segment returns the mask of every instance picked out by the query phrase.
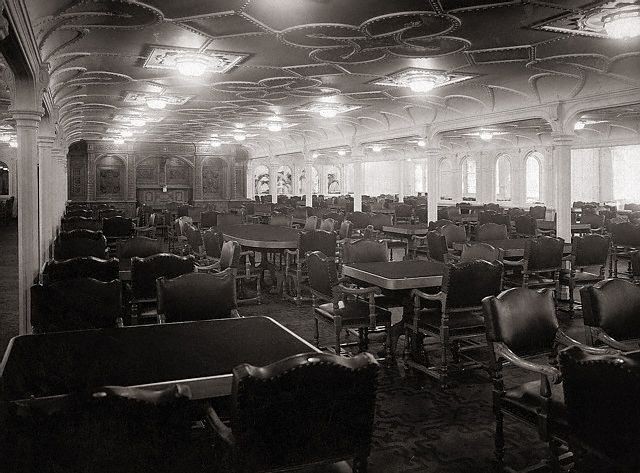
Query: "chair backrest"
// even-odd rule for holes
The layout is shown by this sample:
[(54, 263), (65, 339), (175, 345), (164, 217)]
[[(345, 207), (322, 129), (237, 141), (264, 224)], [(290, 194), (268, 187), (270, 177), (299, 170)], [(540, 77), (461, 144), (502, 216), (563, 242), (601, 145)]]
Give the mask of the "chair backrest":
[(79, 229), (66, 232), (60, 232), (55, 241), (54, 248), (54, 257), (58, 260), (63, 260), (83, 256), (93, 256), (99, 258), (106, 258), (107, 252), (107, 242), (105, 237), (102, 232), (83, 229)]
[(371, 216), (369, 213), (361, 212), (356, 211), (350, 214), (350, 218), (349, 219), (352, 223), (354, 229), (363, 229), (367, 227), (367, 226), (371, 224)]
[(328, 257), (335, 255), (337, 250), (337, 238), (335, 233), (322, 230), (313, 230), (309, 231), (301, 231), (298, 235), (298, 248), (300, 252), (300, 255), (304, 257), (308, 252), (319, 251), (326, 255)]
[(524, 254), (524, 271), (554, 271), (562, 269), (562, 263), (564, 247), (564, 240), (561, 238), (557, 238), (546, 236), (528, 239), (525, 243)]
[(488, 210), (498, 212), (502, 211), (501, 210), (501, 208), (499, 204), (495, 203), (488, 203), (484, 205), (484, 210)]
[(583, 212), (580, 221), (582, 223), (590, 225), (592, 229), (597, 229), (603, 227), (605, 222), (605, 216), (599, 214), (587, 212)]
[(537, 225), (535, 219), (528, 215), (521, 215), (514, 220), (515, 224), (515, 229), (518, 234), (529, 235), (536, 235), (536, 229)]
[(534, 219), (545, 219), (547, 207), (545, 206), (531, 206), (529, 210), (529, 216)]
[(394, 211), (395, 217), (396, 219), (401, 218), (408, 219), (406, 218), (411, 218), (413, 214), (413, 208), (410, 204), (399, 203), (394, 206)]
[(578, 267), (587, 266), (598, 266), (605, 267), (607, 260), (611, 241), (609, 236), (605, 236), (597, 234), (587, 234), (580, 236), (575, 236), (572, 240), (572, 252), (574, 260), (574, 265)]
[(169, 278), (173, 278), (188, 273), (193, 272), (195, 267), (195, 261), (193, 256), (185, 256), (183, 257), (167, 253), (162, 253), (143, 258), (135, 257), (131, 258), (131, 288), (134, 297), (138, 299), (152, 299), (156, 297), (156, 279), (163, 276)]
[(220, 268), (223, 270), (229, 268), (236, 269), (239, 267), (240, 261), (241, 245), (236, 241), (226, 241), (222, 246), (221, 250), (220, 259)]
[(623, 222), (619, 223), (612, 223), (610, 226), (610, 230), (613, 243), (617, 245), (628, 246), (640, 246), (640, 225), (629, 222)]
[(468, 243), (464, 244), (460, 258), (460, 262), (475, 261), (475, 260), (498, 261), (502, 261), (504, 256), (502, 249), (494, 247), (486, 243), (477, 242), (472, 244)]
[(454, 222), (450, 220), (446, 219), (440, 219), (436, 221), (428, 223), (428, 229), (433, 231), (434, 230), (438, 230), (442, 227), (449, 224), (454, 224)]
[(489, 222), (491, 223), (486, 223), (479, 226), (476, 231), (476, 240), (481, 242), (484, 241), (499, 240), (503, 240), (508, 238), (508, 231), (506, 226), (500, 224)]
[(305, 224), (304, 226), (304, 230), (315, 230), (317, 229), (319, 224), (319, 220), (317, 216), (313, 215), (306, 218)]
[(47, 332), (115, 327), (117, 319), (122, 316), (121, 283), (119, 279), (105, 282), (89, 278), (77, 278), (60, 280), (45, 286), (41, 285), (34, 285), (31, 289), (31, 321), (35, 331), (42, 333)]
[(335, 260), (336, 259), (328, 257), (320, 251), (314, 251), (309, 254), (306, 259), (309, 278), (310, 288), (314, 295), (323, 299), (328, 300), (332, 300), (332, 288), (338, 284), (337, 270)]
[(217, 226), (221, 228), (232, 225), (237, 225), (242, 224), (242, 217), (240, 214), (230, 213), (225, 213), (223, 214), (218, 214), (217, 219)]
[(367, 455), (371, 443), (379, 366), (371, 354), (365, 353), (349, 358), (323, 353), (307, 353), (293, 356), (264, 367), (242, 364), (233, 369), (232, 403), (234, 411), (231, 423), (239, 464), (236, 471), (279, 471), (302, 465)]
[(493, 218), (498, 214), (494, 211), (488, 210), (484, 210), (479, 212), (478, 217), (478, 224), (481, 225), (493, 222)]
[(158, 300), (158, 314), (164, 314), (166, 322), (176, 322), (228, 318), (236, 315), (231, 312), (237, 309), (235, 274), (230, 267), (220, 273), (188, 273), (172, 279), (161, 277), (156, 280)]
[(81, 278), (91, 278), (100, 281), (107, 282), (119, 278), (119, 263), (118, 259), (112, 258), (108, 260), (92, 257), (77, 257), (66, 260), (51, 260), (46, 263), (43, 272), (43, 283), (45, 285), (63, 280)]
[(117, 255), (119, 259), (129, 259), (133, 257), (146, 257), (163, 252), (161, 242), (157, 239), (140, 236), (117, 242)]
[(184, 227), (183, 231), (192, 252), (198, 253), (203, 245), (203, 239), (199, 229), (192, 225), (187, 223)]
[(389, 214), (378, 214), (374, 213), (371, 217), (371, 225), (375, 230), (382, 231), (384, 226), (393, 226), (393, 216)]
[(134, 224), (132, 219), (120, 216), (115, 216), (108, 218), (104, 218), (102, 222), (102, 231), (107, 238), (114, 237), (124, 238), (129, 237), (134, 233)]
[(507, 229), (508, 233), (511, 227), (511, 219), (509, 215), (504, 213), (497, 213), (492, 215), (491, 219), (491, 223), (502, 225), (504, 225)]
[(466, 232), (464, 227), (453, 224), (448, 224), (440, 228), (440, 233), (445, 237), (446, 243), (448, 247), (452, 247), (454, 243), (458, 243), (465, 242), (467, 238)]
[(202, 236), (206, 254), (210, 257), (219, 258), (221, 254), (221, 250), (224, 242), (224, 237), (222, 232), (218, 231), (213, 228), (211, 228), (203, 232)]
[(104, 208), (106, 209), (99, 210), (98, 213), (98, 218), (101, 219), (110, 218), (123, 215), (123, 211), (111, 208)]
[(323, 219), (320, 225), (320, 230), (331, 232), (334, 232), (336, 227), (337, 221), (332, 218), (326, 218), (324, 219)]
[(339, 231), (339, 238), (342, 240), (346, 239), (351, 237), (353, 230), (353, 223), (349, 220), (345, 220), (341, 223)]
[(559, 326), (556, 316), (553, 292), (547, 289), (537, 291), (529, 288), (517, 287), (505, 291), (495, 297), (488, 297), (483, 300), (483, 309), (488, 342), (501, 342), (518, 354), (536, 354), (552, 351)]
[(448, 252), (448, 250), (445, 237), (441, 233), (437, 231), (429, 231), (426, 235), (427, 248), (428, 256), (432, 260), (440, 262), (445, 262), (446, 257), (445, 256)]
[(279, 213), (275, 213), (270, 216), (269, 221), (269, 225), (277, 226), (290, 227), (292, 222), (292, 219), (290, 215)]
[(479, 310), (485, 297), (498, 295), (502, 288), (503, 264), (499, 261), (476, 260), (447, 265), (443, 275), (442, 290), (446, 295), (446, 301), (445, 310), (459, 310), (463, 308)]
[(624, 340), (640, 338), (640, 288), (631, 282), (626, 280), (616, 278), (600, 281), (594, 285), (586, 286), (580, 289), (581, 300), (583, 307), (584, 324), (589, 327), (600, 328), (608, 335), (618, 340)]
[(69, 218), (72, 217), (83, 217), (91, 219), (93, 219), (94, 216), (93, 211), (89, 210), (91, 209), (85, 209), (80, 208), (76, 209), (68, 209), (65, 213), (65, 217)]
[(79, 229), (85, 229), (94, 231), (98, 231), (102, 230), (102, 221), (94, 219), (90, 217), (78, 216), (69, 216), (61, 219), (61, 227), (62, 231), (69, 231)]
[(587, 353), (575, 345), (560, 352), (559, 361), (563, 380), (564, 402), (566, 409), (566, 415), (570, 428), (578, 437), (581, 443), (592, 451), (598, 452), (621, 468), (614, 471), (638, 471), (640, 467), (640, 451), (637, 447), (640, 441), (640, 409), (637, 401), (640, 396), (640, 352), (636, 351), (623, 354), (613, 354), (597, 355)]
[(446, 210), (447, 217), (450, 219), (454, 219), (457, 217), (461, 215), (461, 209), (457, 206), (448, 206)]
[(513, 220), (518, 217), (525, 214), (525, 213), (524, 209), (516, 207), (512, 208), (510, 208), (507, 213), (510, 219)]
[(201, 228), (209, 228), (217, 226), (217, 218), (218, 212), (214, 210), (210, 210), (201, 212), (200, 219), (201, 219), (200, 224)]
[(389, 254), (387, 243), (383, 241), (367, 240), (358, 240), (354, 242), (345, 242), (343, 249), (343, 263), (347, 264), (352, 263), (381, 262), (388, 262)]
[(300, 220), (305, 220), (306, 222), (306, 218), (309, 216), (308, 207), (300, 206), (301, 207), (296, 207), (293, 212), (293, 218)]

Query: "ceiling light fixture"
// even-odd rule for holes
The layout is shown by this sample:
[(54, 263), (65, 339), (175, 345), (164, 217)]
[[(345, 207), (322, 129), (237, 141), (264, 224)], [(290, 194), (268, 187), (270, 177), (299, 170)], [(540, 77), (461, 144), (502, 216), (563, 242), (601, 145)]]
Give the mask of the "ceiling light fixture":
[(337, 116), (338, 112), (338, 110), (332, 107), (327, 107), (319, 110), (319, 115), (324, 118), (333, 118)]
[(217, 148), (221, 146), (222, 142), (219, 140), (215, 138), (210, 141), (210, 145), (215, 148)]
[(346, 155), (346, 151), (343, 149), (339, 149), (338, 151), (338, 155), (340, 156), (344, 156)]
[(418, 140), (417, 145), (420, 147), (425, 147), (426, 145), (426, 144), (425, 140)]
[(493, 136), (493, 135), (491, 132), (487, 131), (481, 131), (479, 134), (479, 136), (482, 140), (487, 141), (491, 140)]
[(640, 35), (640, 8), (634, 8), (617, 12), (607, 15), (602, 18), (605, 30), (608, 36), (615, 39), (632, 38)]
[(148, 97), (146, 100), (146, 104), (149, 108), (159, 110), (164, 109), (168, 105), (169, 101), (166, 97), (158, 96), (154, 96), (156, 97)]
[(1, 134), (0, 137), (0, 142), (9, 142), (11, 140), (11, 136), (6, 134)]
[(114, 137), (113, 140), (114, 144), (119, 144), (117, 145), (124, 144), (125, 142), (124, 138), (120, 137)]
[(378, 144), (376, 144), (372, 146), (372, 150), (377, 153), (381, 151), (382, 150), (382, 146)]
[(12, 148), (17, 148), (18, 146), (17, 140), (13, 139), (9, 141), (9, 146)]
[(188, 77), (198, 77), (204, 74), (208, 66), (209, 62), (208, 58), (200, 54), (189, 54), (182, 56), (178, 56), (175, 60), (176, 67), (179, 73)]
[(267, 125), (268, 130), (272, 132), (279, 132), (282, 130), (282, 126), (281, 123), (277, 122), (269, 122)]
[(121, 136), (126, 138), (131, 137), (133, 136), (133, 132), (130, 130), (121, 130), (120, 133)]
[(585, 122), (580, 120), (581, 121), (577, 121), (574, 125), (574, 130), (582, 130), (585, 128), (586, 124)]
[(412, 91), (418, 93), (423, 93), (428, 92), (434, 89), (436, 85), (436, 81), (434, 77), (427, 76), (427, 77), (415, 79), (409, 82), (409, 86)]
[(246, 134), (242, 133), (238, 133), (234, 134), (234, 139), (237, 141), (241, 142), (246, 140)]
[(132, 117), (130, 120), (130, 124), (135, 127), (141, 127), (145, 125), (146, 124), (146, 120), (144, 118), (138, 117)]

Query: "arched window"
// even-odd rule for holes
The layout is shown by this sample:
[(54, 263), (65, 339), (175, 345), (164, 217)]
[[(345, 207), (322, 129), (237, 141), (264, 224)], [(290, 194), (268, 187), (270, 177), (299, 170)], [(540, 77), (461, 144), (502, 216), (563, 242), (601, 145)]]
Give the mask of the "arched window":
[(441, 200), (452, 200), (455, 194), (454, 174), (453, 169), (451, 162), (447, 159), (443, 159), (440, 163), (439, 176), (439, 191)]
[(269, 182), (270, 178), (269, 174), (269, 170), (265, 165), (260, 165), (255, 168), (254, 177), (255, 195), (269, 195)]
[[(319, 190), (319, 175), (317, 169), (314, 167), (312, 167), (312, 177), (313, 187), (312, 194), (318, 194)], [(306, 193), (305, 182), (306, 184), (306, 171), (304, 168), (301, 172), (299, 179), (299, 190), (301, 195)]]
[(9, 195), (9, 166), (4, 162), (0, 161), (0, 195)]
[(293, 190), (292, 179), (292, 172), (290, 167), (286, 166), (280, 166), (277, 171), (277, 194), (291, 195)]
[(463, 197), (476, 197), (477, 177), (477, 173), (476, 162), (474, 158), (470, 157), (464, 157), (461, 163), (462, 177), (462, 193)]
[(327, 184), (328, 194), (340, 194), (341, 179), (340, 170), (335, 166), (330, 166), (327, 170), (327, 174), (326, 176), (327, 180)]
[(528, 203), (541, 202), (541, 159), (542, 157), (539, 153), (535, 152), (528, 155), (525, 160), (525, 164), (526, 202)]
[(511, 180), (511, 162), (509, 156), (505, 155), (500, 155), (496, 161), (495, 185), (496, 201), (509, 201), (512, 199)]

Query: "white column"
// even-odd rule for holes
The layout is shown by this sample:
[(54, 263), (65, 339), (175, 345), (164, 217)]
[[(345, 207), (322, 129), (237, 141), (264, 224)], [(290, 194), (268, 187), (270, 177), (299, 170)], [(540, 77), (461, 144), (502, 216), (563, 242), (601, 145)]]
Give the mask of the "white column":
[(278, 165), (275, 161), (275, 156), (271, 156), (269, 163), (269, 191), (271, 195), (273, 205), (277, 203), (277, 173)]
[(54, 217), (55, 200), (53, 198), (53, 187), (56, 183), (52, 160), (52, 150), (55, 139), (55, 136), (48, 134), (41, 134), (38, 138), (39, 180), (39, 227), (40, 249), (40, 261), (45, 261), (51, 256), (48, 253), (52, 241), (51, 230), (51, 222)]
[(398, 195), (398, 201), (403, 202), (405, 196), (406, 180), (406, 169), (407, 167), (405, 158), (401, 158), (399, 165), (399, 172)]
[(67, 160), (65, 147), (61, 144), (52, 148), (52, 170), (54, 175), (54, 179), (52, 189), (52, 196), (53, 200), (52, 217), (50, 221), (50, 230), (53, 240), (56, 237), (60, 228), (61, 220), (64, 214), (65, 210), (68, 193), (68, 181), (66, 171), (66, 166)]
[(613, 165), (611, 149), (610, 147), (604, 147), (599, 149), (599, 202), (606, 202), (614, 200), (613, 185)]
[(313, 189), (314, 185), (313, 180), (313, 167), (314, 159), (311, 153), (305, 153), (304, 159), (305, 167), (305, 180), (304, 184), (305, 196), (305, 205), (308, 207), (312, 207), (313, 199)]
[(561, 134), (553, 134), (553, 163), (556, 198), (554, 202), (557, 218), (557, 234), (567, 242), (571, 241), (571, 144), (575, 138), (571, 135)]
[(31, 329), (30, 308), (31, 301), (30, 294), (30, 288), (37, 276), (40, 268), (39, 247), (39, 213), (38, 190), (38, 145), (37, 140), (38, 126), (43, 113), (33, 110), (13, 110), (13, 117), (16, 124), (17, 140), (18, 146), (17, 151), (18, 203), (18, 233), (19, 299), (19, 334), (29, 333)]
[(439, 149), (434, 148), (432, 149), (425, 150), (425, 154), (427, 157), (427, 210), (428, 213), (427, 218), (428, 221), (437, 221), (437, 209), (439, 197), (438, 186), (438, 160), (441, 153)]

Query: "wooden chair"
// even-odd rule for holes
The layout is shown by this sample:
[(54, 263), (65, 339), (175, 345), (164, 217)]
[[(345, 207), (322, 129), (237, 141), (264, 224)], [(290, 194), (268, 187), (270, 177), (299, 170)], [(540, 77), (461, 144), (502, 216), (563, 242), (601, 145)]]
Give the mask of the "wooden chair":
[(105, 282), (89, 278), (77, 278), (73, 279), (64, 279), (44, 285), (34, 285), (31, 289), (31, 321), (34, 332), (41, 333), (74, 330), (79, 330), (114, 327), (119, 327), (123, 326), (122, 315), (121, 283), (119, 279)]
[(234, 213), (224, 213), (222, 214), (218, 214), (217, 219), (217, 228), (223, 228), (227, 226), (234, 225), (238, 225), (243, 223), (242, 215)]
[(92, 256), (103, 259), (108, 257), (107, 241), (103, 233), (84, 229), (59, 232), (54, 244), (54, 258), (57, 260), (64, 260), (76, 257), (88, 256)]
[(231, 405), (233, 414), (228, 428), (213, 409), (209, 407), (209, 421), (218, 437), (217, 450), (224, 448), (231, 461), (231, 470), (238, 473), (288, 471), (308, 465), (319, 466), (347, 459), (353, 460), (353, 473), (366, 473), (367, 459), (370, 453), (379, 366), (370, 354), (364, 353), (352, 358), (345, 358), (324, 353), (308, 353), (294, 356), (264, 367), (259, 367), (243, 364), (234, 368)]
[[(317, 250), (307, 256), (310, 289), (312, 294), (312, 302), (314, 309), (315, 333), (315, 343), (319, 347), (319, 317), (333, 321), (335, 337), (335, 353), (340, 355), (341, 337), (342, 330), (351, 328), (358, 329), (360, 336), (360, 346), (362, 350), (366, 350), (368, 343), (368, 331), (373, 330), (380, 325), (385, 325), (387, 337), (386, 344), (387, 354), (390, 354), (391, 342), (390, 336), (391, 318), (391, 312), (375, 304), (375, 295), (382, 293), (378, 287), (350, 288), (339, 283), (335, 262)], [(318, 306), (319, 301), (325, 303)]]
[(364, 240), (358, 240), (351, 242), (345, 242), (343, 249), (343, 264), (357, 263), (378, 262), (384, 262), (388, 261), (388, 249), (386, 241)]
[(640, 337), (640, 288), (629, 281), (621, 279), (609, 279), (581, 288), (580, 292), (583, 309), (583, 314), (587, 344), (592, 345), (603, 343), (613, 348), (625, 351), (637, 350)]
[(440, 228), (440, 232), (445, 238), (446, 243), (448, 248), (452, 248), (454, 243), (462, 243), (466, 242), (467, 238), (466, 231), (464, 227), (453, 224), (448, 224)]
[(75, 209), (68, 209), (65, 213), (65, 218), (78, 217), (82, 217), (90, 219), (93, 219), (94, 215), (93, 211), (89, 209), (79, 208)]
[(394, 222), (398, 224), (404, 223), (409, 224), (413, 222), (413, 206), (406, 204), (399, 203), (394, 206)]
[(591, 232), (594, 233), (603, 234), (605, 230), (605, 216), (593, 213), (583, 213), (579, 223), (589, 224), (591, 227)]
[(535, 219), (528, 215), (521, 215), (514, 220), (516, 237), (525, 238), (533, 237), (537, 235), (537, 225)]
[(222, 247), (224, 243), (224, 237), (223, 233), (213, 228), (210, 228), (202, 233), (203, 244), (207, 257), (211, 259), (211, 264), (219, 261), (221, 254)]
[(475, 243), (464, 243), (460, 258), (460, 263), (464, 262), (480, 260), (493, 261), (503, 261), (503, 257), (504, 257), (502, 249), (494, 247), (486, 243), (479, 242)]
[[(498, 467), (502, 472), (504, 460), (504, 442), (503, 421), (505, 414), (537, 429), (540, 439), (549, 445), (549, 463), (553, 472), (560, 472), (559, 441), (567, 436), (567, 422), (562, 392), (560, 371), (552, 364), (559, 346), (577, 345), (596, 354), (603, 354), (607, 351), (586, 346), (568, 336), (559, 328), (553, 295), (548, 289), (536, 290), (525, 288), (512, 288), (495, 297), (487, 297), (482, 301), (487, 338), (491, 353), (490, 370), (493, 383), (493, 410), (495, 417), (495, 457)], [(505, 387), (502, 370), (507, 362), (514, 367), (538, 375), (539, 380), (526, 382), (512, 387)], [(527, 358), (550, 355), (552, 362), (544, 364)]]
[(201, 219), (200, 224), (200, 228), (207, 229), (213, 227), (217, 227), (217, 216), (220, 213), (214, 210), (209, 210), (201, 213), (200, 217)]
[(324, 231), (333, 232), (335, 231), (337, 224), (336, 220), (332, 218), (327, 218), (323, 219), (320, 225), (319, 229)]
[(65, 260), (51, 260), (46, 263), (43, 269), (42, 274), (41, 283), (45, 285), (69, 279), (86, 278), (90, 278), (104, 282), (108, 282), (119, 278), (119, 263), (118, 259), (114, 258), (107, 260), (94, 257), (78, 257)]
[[(405, 323), (406, 334), (411, 340), (411, 355), (410, 366), (421, 370), (439, 380), (443, 386), (447, 385), (450, 372), (454, 368), (458, 370), (480, 367), (478, 362), (462, 354), (465, 350), (476, 348), (484, 344), (484, 340), (480, 341), (484, 334), (484, 323), (482, 315), (482, 299), (488, 296), (497, 295), (502, 288), (503, 265), (498, 261), (490, 262), (482, 260), (447, 265), (444, 272), (441, 290), (436, 294), (428, 294), (423, 291), (414, 289), (411, 294), (414, 300), (414, 314), (410, 323)], [(429, 354), (423, 351), (423, 336), (437, 342), (440, 354), (440, 362), (432, 362), (429, 358)], [(467, 360), (461, 364), (461, 355)], [(429, 305), (423, 309), (423, 301)]]
[(640, 225), (635, 224), (628, 222), (623, 222), (619, 223), (613, 223), (609, 226), (612, 242), (612, 250), (610, 261), (610, 276), (618, 277), (618, 260), (622, 258), (629, 259), (629, 266), (631, 266), (630, 261), (630, 256), (635, 252), (640, 251)]
[(529, 210), (529, 216), (532, 218), (538, 220), (536, 219), (544, 220), (546, 216), (546, 210), (547, 210), (546, 206), (531, 206)]
[(428, 230), (433, 231), (437, 231), (442, 227), (449, 224), (455, 224), (452, 220), (446, 219), (440, 219), (434, 222), (429, 222), (428, 226)]
[(102, 231), (102, 221), (91, 218), (93, 217), (75, 216), (68, 216), (61, 219), (61, 227), (62, 231), (69, 231), (79, 229), (83, 229), (95, 231)]
[(237, 307), (235, 274), (232, 268), (228, 268), (218, 273), (188, 273), (172, 279), (161, 277), (156, 280), (158, 299), (158, 312), (161, 323), (168, 322), (180, 322), (235, 317), (239, 317)]
[(314, 230), (318, 229), (319, 225), (319, 218), (315, 215), (307, 217), (307, 218), (304, 225), (303, 230), (307, 231)]
[(159, 240), (146, 237), (135, 237), (125, 240), (121, 240), (117, 242), (116, 250), (116, 254), (122, 266), (123, 262), (125, 266), (130, 266), (130, 261), (132, 257), (138, 257), (143, 258), (157, 254), (162, 253), (162, 246)]
[(104, 218), (102, 222), (102, 229), (103, 233), (107, 239), (108, 247), (115, 249), (117, 241), (118, 241), (130, 238), (134, 235), (134, 223), (132, 219), (120, 216), (116, 216), (108, 218)]
[(480, 225), (476, 230), (476, 240), (480, 242), (486, 241), (499, 240), (503, 240), (508, 239), (508, 230), (507, 226), (491, 222)]
[(160, 277), (173, 278), (185, 274), (193, 272), (195, 268), (195, 261), (193, 256), (187, 256), (183, 257), (167, 253), (161, 253), (143, 258), (135, 257), (131, 258), (131, 288), (132, 298), (130, 302), (131, 306), (131, 316), (133, 323), (137, 322), (138, 318), (158, 317), (157, 310), (157, 292), (156, 279)]
[[(242, 251), (238, 242), (234, 241), (227, 241), (222, 246), (219, 263), (212, 269), (215, 271), (223, 271), (229, 268), (234, 272), (236, 281), (239, 285), (238, 295), (238, 303), (244, 303), (255, 302), (260, 305), (262, 299), (261, 284), (262, 269), (255, 264), (255, 256), (253, 251)], [(254, 281), (256, 284), (256, 296), (252, 298), (243, 298), (245, 283)]]

